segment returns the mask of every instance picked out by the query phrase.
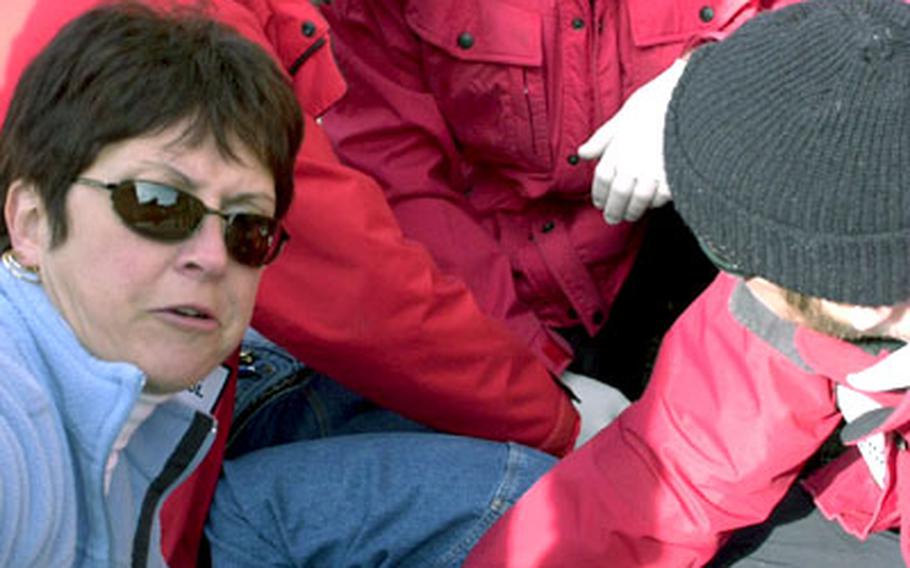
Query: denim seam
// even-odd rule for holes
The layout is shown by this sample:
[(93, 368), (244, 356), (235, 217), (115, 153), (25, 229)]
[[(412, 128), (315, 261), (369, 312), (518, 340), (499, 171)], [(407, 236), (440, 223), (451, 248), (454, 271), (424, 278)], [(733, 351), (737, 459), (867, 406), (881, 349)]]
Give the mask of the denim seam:
[(521, 452), (515, 443), (507, 442), (507, 457), (505, 471), (502, 479), (488, 504), (484, 513), (474, 524), (461, 541), (452, 546), (447, 554), (441, 556), (437, 566), (456, 566), (459, 560), (464, 558), (482, 537), (513, 503), (510, 497), (519, 485), (518, 476), (527, 460), (525, 454)]
[(320, 437), (325, 438), (331, 436), (331, 423), (328, 411), (325, 404), (319, 394), (312, 389), (306, 389), (304, 395), (312, 413), (318, 425)]

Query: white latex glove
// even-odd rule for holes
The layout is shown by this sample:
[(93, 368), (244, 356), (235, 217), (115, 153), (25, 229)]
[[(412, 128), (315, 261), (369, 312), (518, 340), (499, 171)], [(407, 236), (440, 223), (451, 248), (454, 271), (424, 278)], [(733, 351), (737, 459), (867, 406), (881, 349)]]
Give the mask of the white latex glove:
[(593, 178), (591, 195), (594, 206), (603, 211), (605, 221), (611, 224), (639, 219), (648, 208), (661, 206), (671, 199), (664, 168), (663, 147), (665, 116), (674, 88), (686, 66), (686, 60), (679, 59), (665, 71), (633, 93), (618, 112), (598, 129), (577, 151), (579, 156), (585, 159), (600, 159)]
[[(878, 392), (910, 387), (910, 345), (903, 347), (869, 368), (847, 376), (847, 381), (850, 386), (863, 391)], [(857, 444), (873, 478), (880, 487), (884, 489), (886, 472), (885, 437), (883, 432), (864, 439)], [(881, 408), (881, 405), (871, 398), (853, 389), (837, 384), (836, 391), (837, 404), (845, 419), (850, 422), (871, 411)]]
[(616, 418), (624, 409), (630, 405), (630, 401), (618, 390), (606, 384), (583, 375), (565, 371), (559, 379), (573, 393), (578, 400), (572, 400), (573, 404), (580, 416), (581, 426), (575, 447), (580, 447)]

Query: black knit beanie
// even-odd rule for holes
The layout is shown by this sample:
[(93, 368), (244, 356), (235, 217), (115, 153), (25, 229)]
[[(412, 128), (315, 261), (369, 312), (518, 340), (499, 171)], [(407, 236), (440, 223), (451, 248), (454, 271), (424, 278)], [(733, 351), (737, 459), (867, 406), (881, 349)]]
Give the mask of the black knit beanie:
[(665, 135), (665, 160), (669, 185), (677, 210), (721, 268), (747, 275), (761, 276), (785, 288), (812, 296), (855, 305), (892, 305), (910, 299), (910, 7), (899, 0), (810, 0), (754, 18), (723, 42), (700, 47), (692, 56), (669, 105)]

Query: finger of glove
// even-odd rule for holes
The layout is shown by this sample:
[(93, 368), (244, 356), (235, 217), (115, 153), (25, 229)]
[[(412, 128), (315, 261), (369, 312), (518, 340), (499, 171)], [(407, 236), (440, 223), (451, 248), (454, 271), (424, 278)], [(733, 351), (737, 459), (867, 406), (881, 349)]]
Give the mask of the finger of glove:
[(611, 422), (623, 412), (627, 408), (633, 403), (620, 391), (618, 389), (614, 389), (615, 392), (608, 409), (607, 418), (607, 423)]
[(578, 448), (618, 417), (631, 403), (620, 391), (603, 383), (582, 376), (580, 381), (573, 381), (574, 390), (581, 400), (573, 403), (579, 415), (581, 426), (575, 447)]
[(607, 201), (607, 197), (613, 180), (616, 174), (616, 169), (611, 162), (602, 159), (596, 168), (592, 182), (591, 196), (593, 205), (598, 209), (603, 209)]
[(609, 224), (615, 224), (620, 223), (623, 219), (636, 186), (636, 182), (635, 178), (626, 176), (622, 174), (617, 174), (610, 185), (604, 207), (604, 219)]
[[(580, 399), (572, 403), (581, 416), (589, 421), (607, 423), (611, 421), (632, 403), (618, 390), (609, 388), (605, 389), (575, 388), (572, 392)], [(600, 382), (603, 387), (608, 386)]]
[(574, 403), (578, 408), (612, 408), (617, 407), (623, 409), (630, 403), (620, 390), (608, 384), (585, 375), (574, 373), (566, 370), (559, 379), (564, 385), (572, 390), (579, 400)]
[(624, 216), (624, 220), (632, 222), (636, 221), (651, 207), (657, 191), (657, 180), (643, 181), (640, 180), (636, 185), (633, 193), (627, 205)]
[(606, 122), (593, 133), (577, 150), (578, 155), (584, 159), (595, 159), (601, 156), (609, 145), (614, 136), (614, 118)]
[(650, 207), (654, 208), (662, 206), (673, 199), (667, 182), (664, 180), (658, 182), (657, 188), (654, 199)]
[(885, 358), (865, 370), (847, 375), (847, 382), (855, 388), (862, 390), (876, 392), (910, 387), (910, 345), (902, 347)]
[(582, 422), (574, 447), (576, 450), (584, 445), (598, 434), (602, 428), (599, 428)]
[(579, 381), (579, 378), (584, 376), (578, 374), (571, 371), (566, 370), (559, 376), (559, 380), (567, 387), (571, 388), (574, 382)]

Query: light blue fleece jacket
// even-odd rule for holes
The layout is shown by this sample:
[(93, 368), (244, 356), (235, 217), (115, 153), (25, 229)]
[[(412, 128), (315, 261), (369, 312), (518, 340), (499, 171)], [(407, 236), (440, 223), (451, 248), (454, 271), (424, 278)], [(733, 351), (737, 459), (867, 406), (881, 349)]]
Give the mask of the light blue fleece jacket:
[(87, 352), (39, 285), (18, 280), (0, 266), (0, 567), (33, 567), (162, 565), (158, 511), (169, 490), (189, 475), (208, 450), (214, 437), (214, 419), (175, 400), (161, 405), (132, 435), (114, 470), (108, 496), (104, 491), (104, 469), (114, 442), (126, 422), (146, 379), (135, 365), (101, 361)]

